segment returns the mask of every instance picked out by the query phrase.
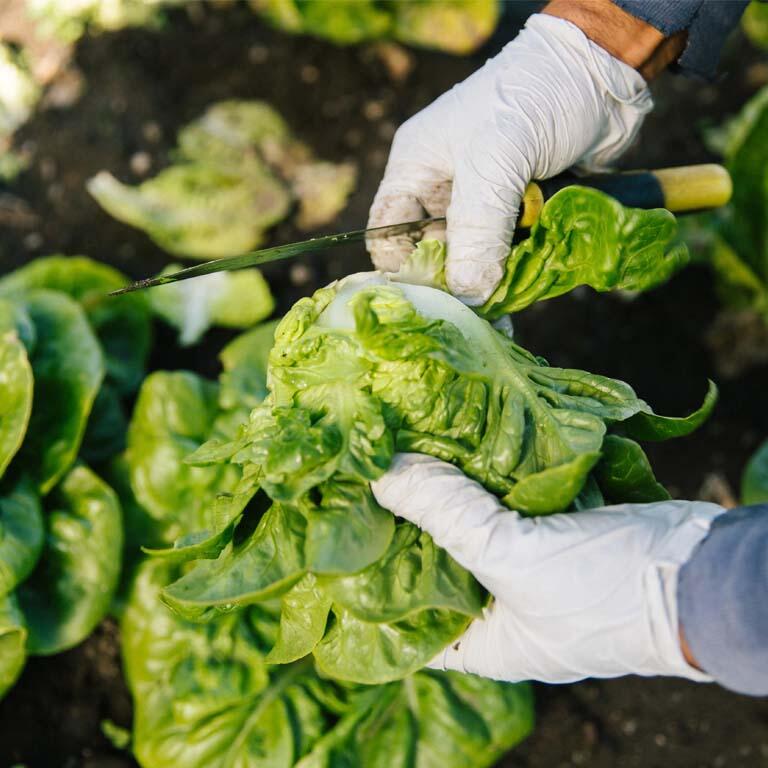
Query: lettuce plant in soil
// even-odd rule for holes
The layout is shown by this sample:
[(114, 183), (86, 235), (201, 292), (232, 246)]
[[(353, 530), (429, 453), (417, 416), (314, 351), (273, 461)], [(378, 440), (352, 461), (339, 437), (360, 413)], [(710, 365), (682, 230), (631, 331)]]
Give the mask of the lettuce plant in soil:
[[(128, 280), (114, 269), (83, 257), (54, 256), (38, 259), (0, 279), (0, 697), (10, 688), (21, 672), (27, 655), (50, 655), (79, 644), (106, 615), (118, 585), (123, 547), (123, 525), (120, 501), (105, 476), (110, 461), (126, 447), (127, 406), (143, 378), (151, 342), (153, 308), (141, 294), (109, 298), (107, 292), (124, 286)], [(217, 311), (213, 293), (195, 304), (197, 313), (234, 325), (233, 310)], [(258, 273), (244, 277), (249, 287), (256, 285), (272, 304), (268, 288)], [(255, 313), (253, 302), (245, 313)]]
[(736, 309), (748, 309), (760, 315), (768, 321), (768, 88), (764, 87), (744, 107), (740, 113), (708, 136), (712, 146), (723, 154), (732, 177), (734, 189), (731, 203), (723, 213), (707, 215), (699, 225), (707, 254), (717, 274), (720, 291), (726, 304)]
[(300, 229), (311, 230), (330, 223), (344, 207), (356, 181), (356, 170), (354, 164), (319, 161), (307, 146), (294, 137), (285, 121), (271, 106), (262, 101), (228, 100), (212, 104), (203, 115), (180, 130), (173, 164), (154, 177), (136, 186), (125, 185), (104, 170), (88, 181), (88, 191), (106, 211), (119, 220), (143, 230), (162, 248), (181, 257), (203, 259), (237, 255), (259, 246), (272, 226), (286, 218), (296, 209), (295, 223)]

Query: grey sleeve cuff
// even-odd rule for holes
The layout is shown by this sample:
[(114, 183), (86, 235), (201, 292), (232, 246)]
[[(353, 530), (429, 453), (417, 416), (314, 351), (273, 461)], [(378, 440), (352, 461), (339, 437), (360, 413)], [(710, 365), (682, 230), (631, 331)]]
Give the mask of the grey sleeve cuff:
[(709, 533), (680, 571), (678, 582), (678, 613), (689, 647), (700, 666), (723, 686), (737, 692), (757, 696), (768, 696), (768, 505), (757, 505), (738, 509), (722, 515), (715, 520)]
[(687, 45), (677, 64), (683, 73), (711, 79), (715, 76), (722, 48), (728, 35), (738, 22), (750, 0), (612, 0), (617, 6), (654, 27), (667, 36), (685, 29), (688, 33)]

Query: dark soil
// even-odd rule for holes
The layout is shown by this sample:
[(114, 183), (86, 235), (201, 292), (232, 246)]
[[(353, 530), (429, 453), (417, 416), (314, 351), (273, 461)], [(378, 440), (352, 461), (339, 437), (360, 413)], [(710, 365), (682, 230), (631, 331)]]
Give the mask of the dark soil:
[[(459, 59), (431, 52), (414, 52), (415, 69), (405, 83), (394, 83), (372, 47), (341, 49), (314, 40), (277, 34), (259, 23), (242, 4), (214, 12), (197, 7), (174, 14), (165, 29), (127, 31), (81, 41), (75, 60), (85, 76), (86, 90), (73, 108), (41, 112), (19, 134), (18, 143), (32, 153), (33, 163), (0, 200), (0, 271), (50, 252), (85, 253), (140, 277), (157, 272), (169, 259), (143, 235), (106, 216), (88, 196), (83, 182), (100, 169), (109, 169), (123, 180), (138, 181), (130, 160), (138, 151), (150, 154), (153, 172), (165, 164), (178, 127), (199, 114), (211, 101), (232, 97), (263, 98), (272, 102), (319, 155), (332, 160), (355, 159), (360, 167), (359, 189), (332, 229), (353, 229), (361, 225), (383, 170), (394, 127), (471, 71), (505, 42), (533, 3), (515, 3), (493, 42), (475, 58)], [(627, 679), (556, 687), (538, 686), (538, 726), (533, 736), (502, 763), (509, 768), (576, 766), (768, 766), (768, 703), (733, 694), (718, 687), (666, 680)], [(682, 413), (697, 406), (716, 370), (704, 338), (719, 307), (707, 269), (693, 266), (660, 289), (631, 301), (584, 291), (537, 306), (516, 320), (518, 334), (526, 346), (556, 364), (575, 366), (626, 380), (661, 413)], [(19, 683), (0, 705), (0, 768), (21, 764), (31, 768), (123, 768), (136, 764), (108, 742), (99, 725), (105, 718), (129, 727), (131, 702), (121, 677), (117, 627), (110, 619), (83, 646), (54, 658), (31, 660)], [(657, 110), (648, 120), (639, 143), (624, 160), (627, 167), (675, 165), (712, 159), (700, 140), (700, 128), (732, 112), (767, 78), (766, 65), (738, 34), (726, 52), (723, 81), (711, 86), (667, 75), (655, 87)], [(696, 498), (707, 474), (718, 473), (737, 491), (741, 470), (754, 447), (768, 435), (768, 365), (721, 384), (721, 401), (710, 423), (686, 441), (652, 446), (649, 452), (659, 477), (677, 497)], [(367, 267), (367, 257), (360, 248), (304, 261), (305, 271), (279, 264), (267, 270), (282, 310), (329, 279)], [(183, 353), (160, 343), (153, 362), (156, 367), (190, 367), (210, 375), (216, 372), (215, 353), (227, 335), (213, 332), (204, 344)], [(286, 223), (274, 231), (275, 244), (302, 237)]]

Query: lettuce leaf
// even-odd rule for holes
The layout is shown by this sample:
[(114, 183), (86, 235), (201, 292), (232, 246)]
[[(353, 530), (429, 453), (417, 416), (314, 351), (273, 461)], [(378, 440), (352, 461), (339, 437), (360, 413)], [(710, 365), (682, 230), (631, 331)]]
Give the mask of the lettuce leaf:
[(0, 579), (0, 596), (9, 594), (31, 574), (39, 558), (44, 546), (45, 530), (41, 507), (39, 498), (28, 482), (21, 482), (0, 498)]
[(754, 0), (747, 7), (742, 20), (742, 27), (747, 36), (752, 43), (760, 48), (768, 50), (768, 9), (764, 3), (758, 0)]
[(717, 216), (711, 215), (706, 218), (705, 226), (712, 233), (707, 248), (709, 259), (718, 279), (718, 287), (721, 298), (728, 305), (738, 309), (748, 309), (768, 320), (768, 140), (768, 86), (761, 89), (743, 108), (738, 114), (708, 136), (716, 149), (722, 152), (733, 181), (733, 197), (727, 208)]
[(99, 344), (80, 306), (64, 294), (45, 290), (34, 290), (24, 294), (21, 303), (31, 319), (35, 332), (35, 342), (30, 357), (34, 378), (34, 396), (28, 430), (14, 464), (34, 478), (42, 494), (49, 492), (75, 461), (91, 410), (104, 376), (104, 358)]
[[(150, 292), (149, 301), (153, 311), (167, 322), (179, 330), (179, 342), (183, 347), (196, 343), (210, 326), (215, 325), (234, 328), (246, 328), (254, 325), (270, 315), (274, 309), (275, 303), (268, 284), (258, 269), (247, 269), (231, 272), (221, 272), (207, 276), (205, 280), (187, 280), (156, 287)], [(161, 274), (177, 271), (182, 267), (171, 264)]]
[(28, 427), (33, 401), (33, 375), (26, 349), (15, 328), (3, 329), (0, 323), (0, 478), (4, 473), (7, 467), (20, 448)]
[(105, 360), (107, 379), (120, 395), (132, 394), (137, 388), (144, 375), (152, 338), (149, 306), (145, 296), (140, 292), (108, 297), (108, 292), (121, 288), (129, 282), (126, 276), (109, 266), (82, 256), (54, 255), (36, 259), (0, 278), (0, 296), (16, 300), (31, 291), (42, 289), (65, 294), (80, 305), (102, 348)]
[(130, 472), (130, 483), (137, 500), (150, 516), (168, 527), (167, 537), (171, 542), (185, 531), (199, 530), (208, 526), (207, 507), (212, 505), (216, 495), (233, 489), (239, 473), (233, 468), (224, 466), (200, 468), (184, 464), (183, 459), (214, 434), (214, 426), (218, 413), (218, 390), (216, 385), (190, 372), (160, 372), (149, 375), (141, 387), (128, 430), (126, 459)]
[(256, 248), (264, 240), (264, 231), (287, 215), (291, 202), (288, 190), (264, 167), (250, 162), (247, 174), (202, 163), (186, 163), (165, 169), (155, 177), (134, 187), (123, 184), (106, 171), (102, 171), (88, 182), (88, 191), (106, 211), (119, 220), (143, 230), (163, 249), (179, 256), (204, 260), (234, 255)]
[(19, 677), (26, 661), (26, 647), (27, 631), (14, 594), (0, 595), (0, 700), (13, 685)]
[[(512, 247), (501, 281), (489, 298), (477, 311), (484, 317), (493, 320), (529, 307), (533, 303), (562, 295), (582, 284), (601, 292), (613, 290), (644, 291), (663, 283), (688, 262), (688, 249), (677, 241), (677, 223), (673, 214), (664, 209), (637, 209), (627, 207), (600, 191), (577, 186), (570, 186), (560, 191), (546, 202), (528, 237)], [(400, 273), (391, 277), (397, 281), (445, 289), (444, 266), (446, 249), (439, 242), (427, 240), (420, 243)]]
[(122, 519), (118, 498), (109, 486), (84, 465), (80, 464), (69, 471), (60, 484), (46, 501), (45, 519), (46, 529), (45, 547), (36, 570), (18, 589), (18, 601), (28, 629), (27, 649), (30, 654), (49, 655), (74, 646), (86, 638), (106, 614), (117, 586), (121, 567), (122, 539)]

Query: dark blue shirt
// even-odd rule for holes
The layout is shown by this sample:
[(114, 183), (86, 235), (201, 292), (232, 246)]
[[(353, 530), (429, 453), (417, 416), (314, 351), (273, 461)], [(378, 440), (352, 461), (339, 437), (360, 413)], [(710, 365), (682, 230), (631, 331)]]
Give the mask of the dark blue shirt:
[(726, 688), (742, 693), (761, 696), (768, 695), (768, 504), (741, 508), (724, 514), (716, 519), (708, 535), (700, 544), (689, 561), (681, 568), (678, 583), (678, 600), (679, 618), (689, 647), (700, 667)]
[(715, 76), (722, 48), (729, 33), (737, 24), (750, 0), (613, 0), (616, 5), (649, 24), (668, 37), (683, 30), (687, 31), (687, 44), (676, 65), (685, 73), (711, 79)]

